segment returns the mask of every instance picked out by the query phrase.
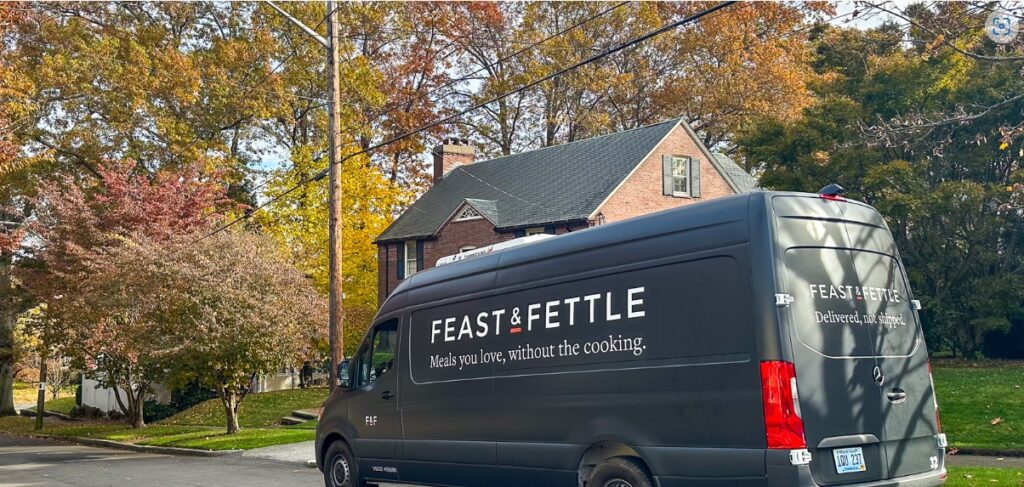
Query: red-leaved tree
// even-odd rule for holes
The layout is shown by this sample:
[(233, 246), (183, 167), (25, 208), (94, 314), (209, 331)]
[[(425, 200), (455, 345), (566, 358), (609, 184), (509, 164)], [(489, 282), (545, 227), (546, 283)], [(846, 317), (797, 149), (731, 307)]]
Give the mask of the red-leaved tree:
[(157, 283), (146, 280), (159, 273), (150, 271), (163, 263), (131, 249), (176, 240), (208, 228), (233, 206), (222, 185), (203, 177), (197, 169), (167, 170), (151, 175), (135, 162), (110, 162), (97, 166), (99, 179), (76, 180), (70, 178), (42, 183), (34, 203), (37, 218), (30, 226), (39, 241), (34, 254), (41, 264), (22, 279), (38, 300), (48, 305), (47, 312), (54, 325), (45, 338), (60, 348), (65, 355), (77, 359), (101, 385), (115, 389), (119, 406), (134, 427), (144, 426), (142, 406), (151, 384), (161, 379), (176, 345), (170, 325), (176, 320), (167, 313)]

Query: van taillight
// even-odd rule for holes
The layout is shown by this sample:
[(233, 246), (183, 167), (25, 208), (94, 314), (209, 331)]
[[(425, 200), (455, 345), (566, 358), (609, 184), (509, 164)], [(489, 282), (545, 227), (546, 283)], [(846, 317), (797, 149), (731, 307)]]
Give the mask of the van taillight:
[(933, 400), (935, 416), (937, 432), (941, 433), (942, 429), (941, 428), (940, 417), (935, 388), (932, 370), (932, 365), (929, 360), (928, 365), (928, 369), (929, 377), (933, 395)]
[(800, 414), (795, 371), (793, 363), (782, 361), (764, 361), (760, 363), (764, 417), (768, 449), (799, 449), (806, 448), (806, 443), (804, 435), (804, 427)]

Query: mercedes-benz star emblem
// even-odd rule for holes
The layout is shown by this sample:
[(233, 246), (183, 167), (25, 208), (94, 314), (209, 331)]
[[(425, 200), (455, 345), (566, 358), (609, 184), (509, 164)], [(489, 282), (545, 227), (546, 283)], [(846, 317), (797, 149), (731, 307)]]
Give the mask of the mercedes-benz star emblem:
[(877, 364), (873, 369), (872, 373), (874, 382), (879, 386), (881, 386), (884, 384), (885, 378), (882, 370)]

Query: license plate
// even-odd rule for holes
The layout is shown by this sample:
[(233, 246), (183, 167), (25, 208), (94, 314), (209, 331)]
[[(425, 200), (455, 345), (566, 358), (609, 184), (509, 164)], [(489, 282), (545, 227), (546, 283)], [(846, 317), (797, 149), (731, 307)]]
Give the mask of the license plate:
[(833, 453), (836, 469), (839, 474), (858, 472), (862, 472), (866, 470), (866, 466), (864, 461), (863, 452), (861, 447), (855, 447), (851, 448), (834, 449)]

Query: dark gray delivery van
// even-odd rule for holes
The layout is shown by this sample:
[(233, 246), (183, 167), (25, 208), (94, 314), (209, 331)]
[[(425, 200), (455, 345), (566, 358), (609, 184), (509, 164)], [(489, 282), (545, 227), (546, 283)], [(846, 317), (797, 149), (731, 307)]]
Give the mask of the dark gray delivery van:
[(327, 486), (356, 486), (379, 482), (442, 486), (585, 486), (589, 487), (708, 486), (932, 486), (945, 482), (945, 436), (941, 434), (928, 357), (914, 300), (894, 242), (880, 214), (867, 205), (829, 194), (755, 192), (670, 210), (497, 251), (414, 274), (387, 299), (349, 366), (343, 389), (327, 399), (317, 431), (316, 455)]

